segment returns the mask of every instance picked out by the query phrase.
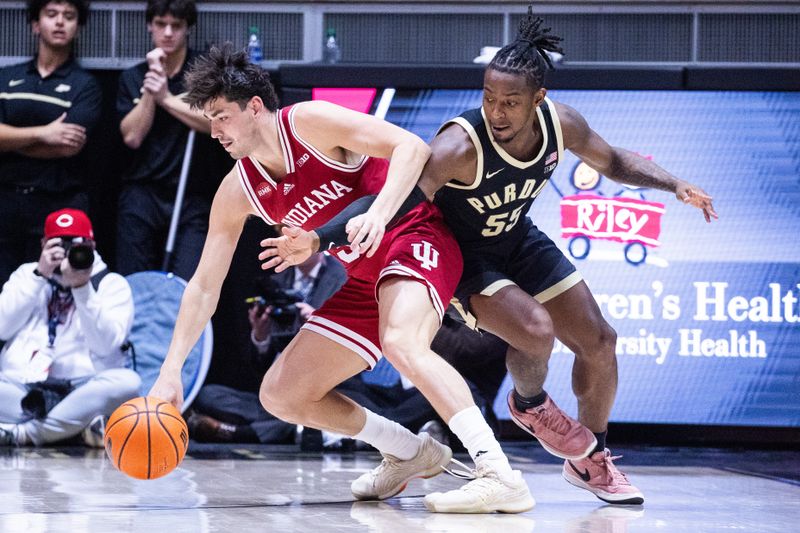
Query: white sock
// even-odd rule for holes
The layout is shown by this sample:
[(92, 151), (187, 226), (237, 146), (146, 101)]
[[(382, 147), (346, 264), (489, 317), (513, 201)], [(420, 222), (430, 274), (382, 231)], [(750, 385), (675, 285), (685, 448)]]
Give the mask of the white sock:
[(411, 459), (418, 453), (422, 439), (402, 426), (396, 423), (365, 409), (366, 417), (366, 423), (360, 432), (353, 436), (353, 438), (368, 443), (383, 453), (389, 454), (403, 460)]
[(477, 406), (472, 406), (457, 413), (451, 418), (448, 425), (452, 431), (461, 441), (476, 464), (480, 461), (490, 464), (501, 479), (508, 480), (513, 479), (513, 472), (507, 458), (502, 450), (491, 429), (483, 417), (481, 412)]
[(9, 432), (13, 435), (14, 441), (14, 445), (19, 446), (24, 446), (30, 444), (30, 441), (26, 432), (23, 424), (18, 424), (0, 423), (0, 428)]

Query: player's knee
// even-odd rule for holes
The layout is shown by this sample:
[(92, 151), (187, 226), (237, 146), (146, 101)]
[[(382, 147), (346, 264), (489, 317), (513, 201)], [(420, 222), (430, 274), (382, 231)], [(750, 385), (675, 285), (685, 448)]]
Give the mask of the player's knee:
[(577, 357), (583, 357), (595, 363), (614, 364), (616, 357), (616, 351), (617, 333), (604, 319), (598, 325), (583, 334), (581, 340), (580, 345), (575, 352)]
[(552, 320), (548, 312), (542, 306), (536, 306), (529, 310), (519, 328), (520, 337), (515, 347), (526, 353), (538, 353), (545, 349), (548, 354), (552, 348), (554, 337), (554, 328)]
[(286, 422), (293, 423), (302, 423), (299, 419), (299, 410), (294, 403), (287, 399), (270, 393), (269, 391), (262, 391), (259, 397), (262, 405), (265, 410), (277, 418)]
[(385, 335), (381, 341), (382, 352), (387, 359), (397, 371), (411, 379), (418, 373), (418, 369), (421, 357), (429, 353), (428, 349), (420, 344), (408, 339), (403, 339), (401, 335)]
[(276, 383), (266, 375), (259, 391), (259, 399), (264, 409), (274, 416), (280, 419), (288, 422), (292, 422), (294, 407), (290, 396)]
[(607, 322), (603, 321), (603, 323), (599, 329), (599, 334), (597, 339), (597, 343), (599, 348), (598, 352), (601, 353), (603, 358), (610, 361), (616, 359), (616, 352), (617, 334), (613, 327), (610, 326)]

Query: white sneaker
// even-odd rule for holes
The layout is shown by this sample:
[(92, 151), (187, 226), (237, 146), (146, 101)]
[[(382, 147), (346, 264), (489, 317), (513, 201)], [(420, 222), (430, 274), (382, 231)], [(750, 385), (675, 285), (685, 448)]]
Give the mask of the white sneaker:
[(82, 431), (81, 436), (86, 446), (100, 449), (104, 448), (104, 435), (107, 418), (102, 415), (97, 415)]
[(364, 474), (352, 482), (351, 489), (353, 496), (360, 500), (381, 500), (389, 498), (401, 492), (406, 486), (409, 481), (415, 478), (430, 478), (441, 473), (452, 457), (452, 452), (450, 448), (436, 441), (427, 434), (421, 434), (422, 443), (416, 456), (408, 460), (401, 460), (388, 454), (384, 454), (382, 463), (370, 472)]
[(448, 444), (448, 439), (446, 431), (442, 423), (437, 420), (431, 420), (427, 422), (419, 429), (418, 434), (426, 433), (439, 442), (446, 445)]
[(0, 424), (0, 446), (17, 446), (17, 441), (15, 431), (12, 424)]
[(458, 489), (442, 493), (438, 492), (427, 495), (424, 499), (424, 504), (429, 511), (443, 513), (490, 513), (494, 512), (509, 513), (520, 513), (534, 508), (535, 502), (526, 483), (522, 478), (521, 472), (517, 470), (513, 471), (514, 479), (509, 481), (501, 480), (493, 469), (485, 464), (480, 464), (476, 472), (477, 478)]

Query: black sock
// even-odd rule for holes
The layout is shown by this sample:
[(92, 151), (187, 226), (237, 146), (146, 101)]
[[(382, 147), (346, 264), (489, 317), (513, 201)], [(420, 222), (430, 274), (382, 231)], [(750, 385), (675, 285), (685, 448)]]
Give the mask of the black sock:
[(607, 431), (605, 431), (598, 433), (593, 433), (597, 440), (597, 444), (592, 451), (590, 455), (595, 453), (599, 451), (604, 451), (606, 445), (606, 441)]
[(255, 443), (259, 442), (257, 435), (253, 429), (250, 425), (236, 425), (233, 434), (233, 442), (248, 443)]
[(521, 396), (514, 388), (513, 396), (515, 407), (518, 411), (524, 411), (528, 409), (542, 405), (547, 398), (547, 394), (544, 390), (537, 395), (528, 398)]

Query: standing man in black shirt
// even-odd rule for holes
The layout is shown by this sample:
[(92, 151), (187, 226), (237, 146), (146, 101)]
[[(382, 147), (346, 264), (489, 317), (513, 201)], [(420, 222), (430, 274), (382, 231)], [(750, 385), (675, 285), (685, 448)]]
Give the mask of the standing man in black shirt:
[(0, 283), (6, 280), (19, 264), (35, 260), (40, 253), (41, 223), (48, 213), (64, 207), (72, 207), (84, 210), (88, 209), (83, 152), (87, 137), (99, 120), (101, 109), (101, 91), (93, 77), (76, 63), (73, 54), (73, 45), (77, 34), (88, 18), (88, 0), (28, 0), (27, 5), (28, 17), (38, 44), (38, 52), (31, 61), (0, 69), (0, 213)]
[[(189, 31), (196, 21), (197, 11), (194, 0), (148, 0), (145, 19), (155, 47), (145, 56), (147, 60), (121, 73), (117, 104), (121, 131), (125, 144), (135, 151), (132, 162), (125, 172), (118, 213), (117, 270), (125, 275), (135, 272), (161, 268), (163, 249), (173, 209), (189, 129), (200, 131), (195, 144), (190, 183), (197, 180), (204, 165), (198, 163), (197, 155), (202, 154), (209, 129), (208, 121), (182, 101), (180, 95), (184, 92), (183, 75), (195, 55), (187, 46)], [(210, 204), (206, 198), (190, 185), (183, 203), (173, 258), (173, 272), (185, 279), (190, 279), (199, 260), (205, 237)]]

